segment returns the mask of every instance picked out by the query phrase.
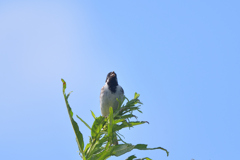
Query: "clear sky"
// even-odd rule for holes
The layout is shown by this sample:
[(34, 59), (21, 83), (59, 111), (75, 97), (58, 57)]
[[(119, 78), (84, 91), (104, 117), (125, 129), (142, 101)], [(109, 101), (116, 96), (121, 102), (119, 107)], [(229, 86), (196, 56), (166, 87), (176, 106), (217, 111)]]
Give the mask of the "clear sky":
[[(169, 158), (162, 150), (148, 151), (139, 151), (135, 150), (121, 157), (109, 159), (121, 160), (133, 154), (140, 158), (147, 156), (155, 160), (215, 160), (240, 159), (239, 152), (240, 136), (240, 84), (240, 1), (230, 1), (157, 1), (135, 0), (107, 1), (57, 0), (49, 1), (44, 0), (28, 1), (0, 0), (0, 76), (1, 87), (0, 106), (0, 160), (41, 160), (45, 159), (70, 160), (80, 159), (74, 133), (67, 112), (62, 93), (62, 77), (67, 83), (67, 92), (74, 91), (68, 100), (74, 112), (88, 123), (92, 125), (93, 120), (90, 109), (99, 117), (100, 113), (99, 98), (101, 88), (104, 84), (107, 73), (113, 71), (117, 72), (119, 84), (124, 88), (126, 96), (131, 99), (136, 91), (141, 94), (140, 99), (144, 104), (142, 108), (143, 114), (137, 113), (138, 120), (146, 120), (151, 123), (138, 126), (130, 130), (126, 129), (121, 132), (125, 136), (125, 140), (133, 144), (144, 143), (152, 147), (162, 146), (170, 151)], [(89, 139), (90, 131), (77, 119), (86, 144)]]

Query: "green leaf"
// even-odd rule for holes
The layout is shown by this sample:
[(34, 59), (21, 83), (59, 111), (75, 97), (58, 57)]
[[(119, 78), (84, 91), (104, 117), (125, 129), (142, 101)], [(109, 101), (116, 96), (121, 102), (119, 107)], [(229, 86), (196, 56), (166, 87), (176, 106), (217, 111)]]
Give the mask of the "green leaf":
[(110, 139), (109, 140), (110, 144), (112, 144), (112, 143), (113, 135), (112, 137), (113, 133), (112, 134), (113, 130), (112, 132), (113, 124), (113, 109), (111, 106), (109, 109), (108, 124), (108, 135)]
[(91, 143), (88, 143), (85, 147), (84, 152), (86, 156), (88, 154), (86, 154), (89, 149), (89, 148), (91, 145)]
[(100, 134), (101, 130), (102, 129), (104, 124), (106, 123), (106, 118), (101, 116), (100, 116), (96, 118), (92, 126), (91, 133), (92, 138), (96, 140), (98, 140), (100, 138)]
[(114, 146), (114, 151), (113, 149), (112, 155), (119, 156), (120, 156), (128, 152), (129, 152), (134, 149), (135, 146), (131, 144), (121, 144)]
[(66, 81), (65, 83), (64, 79), (61, 79), (61, 80), (63, 84), (63, 93), (65, 93), (66, 85)]
[(135, 99), (139, 98), (140, 94), (139, 94), (136, 92), (135, 91), (134, 98)]
[(71, 117), (73, 117), (73, 113), (70, 107), (69, 113)]
[[(125, 160), (133, 160), (133, 158), (138, 158), (134, 155), (133, 155), (129, 157)], [(134, 160), (153, 160), (147, 157), (143, 158), (137, 159)]]
[(67, 100), (68, 98), (73, 91), (71, 91), (71, 93), (70, 91), (66, 97)]
[(133, 121), (128, 123), (132, 126), (130, 127), (142, 124), (147, 123), (146, 121)]
[(142, 111), (138, 109), (136, 110), (141, 113), (142, 113)]
[(122, 105), (126, 98), (124, 95), (122, 99), (120, 99), (116, 98), (116, 99), (118, 102), (118, 109), (121, 108)]
[(78, 118), (91, 130), (91, 127), (82, 119), (77, 115), (77, 119)]
[(108, 141), (108, 136), (105, 135), (105, 136), (98, 141), (96, 141), (93, 145), (91, 144), (92, 145), (86, 155), (87, 158), (92, 156), (94, 154), (96, 155), (99, 154), (101, 153), (98, 153), (100, 148), (101, 150), (103, 148), (104, 151), (105, 148), (101, 146), (104, 145), (102, 144)]
[(138, 158), (134, 155), (129, 156), (127, 159), (124, 160), (133, 160), (134, 158)]
[[(129, 157), (125, 160), (133, 160), (134, 158), (138, 158), (134, 155), (133, 155)], [(137, 159), (134, 160), (153, 160), (147, 157), (143, 158)]]
[[(87, 159), (90, 160), (104, 160), (111, 156), (112, 155), (119, 156), (131, 150), (128, 150), (130, 149), (125, 147), (128, 147), (128, 143), (127, 145), (123, 144), (121, 144), (119, 145), (111, 146), (103, 151), (104, 152), (97, 153), (99, 154), (94, 154), (89, 158)], [(130, 147), (132, 147), (131, 145)], [(133, 147), (134, 149), (134, 146)]]
[(106, 149), (104, 147), (100, 147), (100, 148), (95, 147), (95, 150), (94, 148), (93, 154), (97, 154), (102, 152)]
[(123, 121), (120, 125), (116, 124), (113, 126), (113, 131), (115, 132), (127, 127), (131, 127), (142, 124), (147, 123), (146, 121), (130, 121), (132, 122)]
[(114, 148), (114, 146), (113, 146), (109, 148), (104, 150), (105, 151), (95, 154), (94, 154), (89, 158), (87, 159), (90, 160), (105, 160), (109, 157), (110, 157)]
[(137, 159), (135, 160), (153, 160), (147, 157), (143, 158)]
[(72, 124), (73, 122), (73, 127), (76, 135), (78, 144), (79, 144), (81, 153), (83, 153), (84, 147), (83, 135), (82, 134), (79, 130), (79, 128), (76, 122), (73, 120)]
[(164, 150), (167, 154), (167, 156), (169, 156), (169, 152), (165, 149), (161, 147), (151, 148), (147, 148), (147, 145), (145, 144), (137, 144), (137, 146), (136, 144), (134, 148), (140, 150), (152, 150), (159, 149)]
[(123, 119), (134, 118), (132, 117), (137, 118), (136, 116), (132, 114), (127, 114), (129, 115), (124, 115), (120, 117)]
[(123, 121), (125, 121), (125, 119), (117, 119), (113, 121), (113, 124), (115, 124), (119, 123)]
[(94, 119), (96, 119), (96, 117), (94, 113), (93, 112), (92, 110), (91, 113)]
[(127, 127), (129, 127), (129, 124), (125, 121), (123, 121), (120, 125), (116, 124), (113, 126), (113, 131), (115, 132)]

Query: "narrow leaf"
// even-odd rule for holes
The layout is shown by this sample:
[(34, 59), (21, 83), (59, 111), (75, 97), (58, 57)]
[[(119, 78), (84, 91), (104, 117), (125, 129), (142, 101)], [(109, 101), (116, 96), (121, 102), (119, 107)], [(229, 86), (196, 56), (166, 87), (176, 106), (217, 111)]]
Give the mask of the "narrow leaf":
[(88, 143), (85, 147), (84, 152), (85, 154), (85, 156), (88, 150), (91, 145), (91, 143)]
[(133, 121), (128, 123), (132, 125), (130, 126), (134, 126), (142, 124), (147, 123), (147, 121)]
[(137, 159), (135, 160), (153, 160), (147, 157), (143, 158)]
[(115, 124), (119, 123), (123, 121), (125, 121), (125, 119), (117, 119), (113, 121), (113, 124)]
[(120, 156), (128, 152), (129, 152), (134, 149), (135, 146), (131, 144), (121, 144), (114, 146), (114, 151), (113, 149), (112, 155), (119, 156)]
[(101, 116), (100, 116), (96, 118), (92, 126), (91, 133), (92, 138), (95, 139), (99, 139), (100, 137), (100, 133), (103, 126), (106, 122), (106, 118)]
[(77, 115), (77, 119), (78, 118), (91, 130), (91, 127), (82, 119)]
[(73, 91), (71, 91), (71, 93), (70, 91), (66, 97), (67, 100), (68, 98)]
[(134, 158), (138, 158), (134, 155), (129, 156), (127, 159), (124, 160), (133, 160)]
[(66, 82), (63, 80), (65, 79), (61, 79), (61, 80), (63, 84), (63, 92), (65, 93), (66, 86)]
[(90, 160), (105, 160), (109, 157), (110, 157), (114, 148), (113, 146), (108, 149), (105, 149), (104, 151), (97, 154), (93, 154), (90, 158), (87, 159)]
[(94, 119), (96, 119), (96, 117), (94, 113), (93, 112), (92, 110), (91, 113)]
[(112, 131), (113, 133), (112, 127), (113, 129), (113, 109), (111, 106), (109, 109), (108, 124), (108, 135), (110, 139), (109, 140), (110, 143), (112, 143), (113, 135)]
[(145, 144), (137, 144), (137, 146), (136, 144), (134, 148), (136, 149), (143, 150), (152, 150), (159, 149), (164, 150), (167, 154), (167, 156), (169, 156), (169, 152), (165, 149), (161, 147), (151, 148), (147, 148), (147, 145)]
[(140, 94), (139, 94), (136, 92), (135, 91), (134, 98), (135, 99), (139, 98)]

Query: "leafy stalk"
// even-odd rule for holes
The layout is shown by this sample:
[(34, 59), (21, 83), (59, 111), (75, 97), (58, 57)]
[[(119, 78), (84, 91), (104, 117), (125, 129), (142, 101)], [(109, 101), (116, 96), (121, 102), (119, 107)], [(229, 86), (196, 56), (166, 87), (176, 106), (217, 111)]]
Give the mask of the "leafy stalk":
[[(169, 156), (169, 152), (165, 149), (161, 147), (149, 148), (148, 149), (147, 144), (141, 144), (133, 145), (129, 143), (123, 141), (121, 137), (124, 137), (118, 132), (124, 128), (131, 128), (131, 127), (143, 124), (148, 123), (147, 121), (132, 121), (131, 118), (138, 118), (132, 113), (135, 111), (142, 113), (140, 107), (142, 104), (139, 99), (140, 94), (136, 93), (135, 92), (134, 97), (131, 101), (125, 97), (121, 100), (117, 100), (119, 105), (117, 110), (113, 111), (112, 107), (109, 108), (109, 113), (108, 117), (101, 117), (103, 116), (96, 117), (94, 113), (91, 111), (94, 121), (91, 128), (81, 117), (77, 116), (77, 118), (83, 123), (91, 130), (91, 135), (89, 139), (89, 143), (84, 147), (84, 143), (82, 134), (79, 130), (78, 125), (73, 118), (73, 113), (68, 101), (71, 91), (67, 96), (65, 93), (66, 86), (66, 82), (62, 79), (63, 85), (63, 93), (71, 123), (73, 127), (79, 149), (80, 155), (83, 160), (104, 160), (112, 156), (120, 156), (135, 149), (142, 150), (154, 150), (159, 149), (165, 151)], [(134, 154), (125, 160), (132, 160), (137, 157)], [(148, 157), (138, 159), (134, 160), (152, 160)], [(118, 144), (118, 142), (122, 142), (124, 144)], [(123, 103), (127, 100), (126, 104)]]
[(68, 98), (69, 98), (71, 92), (66, 96), (65, 92), (66, 86), (66, 82), (62, 79), (61, 78), (63, 85), (63, 93), (64, 97), (68, 112), (69, 116), (74, 132), (76, 136), (76, 140), (79, 148), (80, 154), (80, 156), (84, 159), (82, 160), (86, 160), (85, 155), (83, 151), (84, 149), (84, 145), (83, 136), (79, 129), (78, 125), (74, 119), (73, 118), (73, 113), (71, 108), (68, 102)]

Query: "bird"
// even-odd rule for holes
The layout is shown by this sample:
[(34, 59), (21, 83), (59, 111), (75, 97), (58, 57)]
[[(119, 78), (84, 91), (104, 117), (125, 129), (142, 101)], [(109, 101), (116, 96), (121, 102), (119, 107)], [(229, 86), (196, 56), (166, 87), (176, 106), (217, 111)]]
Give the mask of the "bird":
[(103, 117), (107, 117), (109, 114), (109, 108), (112, 107), (113, 109), (113, 113), (118, 107), (118, 101), (115, 99), (118, 98), (119, 100), (123, 100), (124, 95), (124, 91), (122, 87), (118, 84), (117, 75), (113, 70), (111, 73), (110, 71), (107, 75), (104, 86), (101, 88), (100, 99), (100, 105), (101, 113)]

